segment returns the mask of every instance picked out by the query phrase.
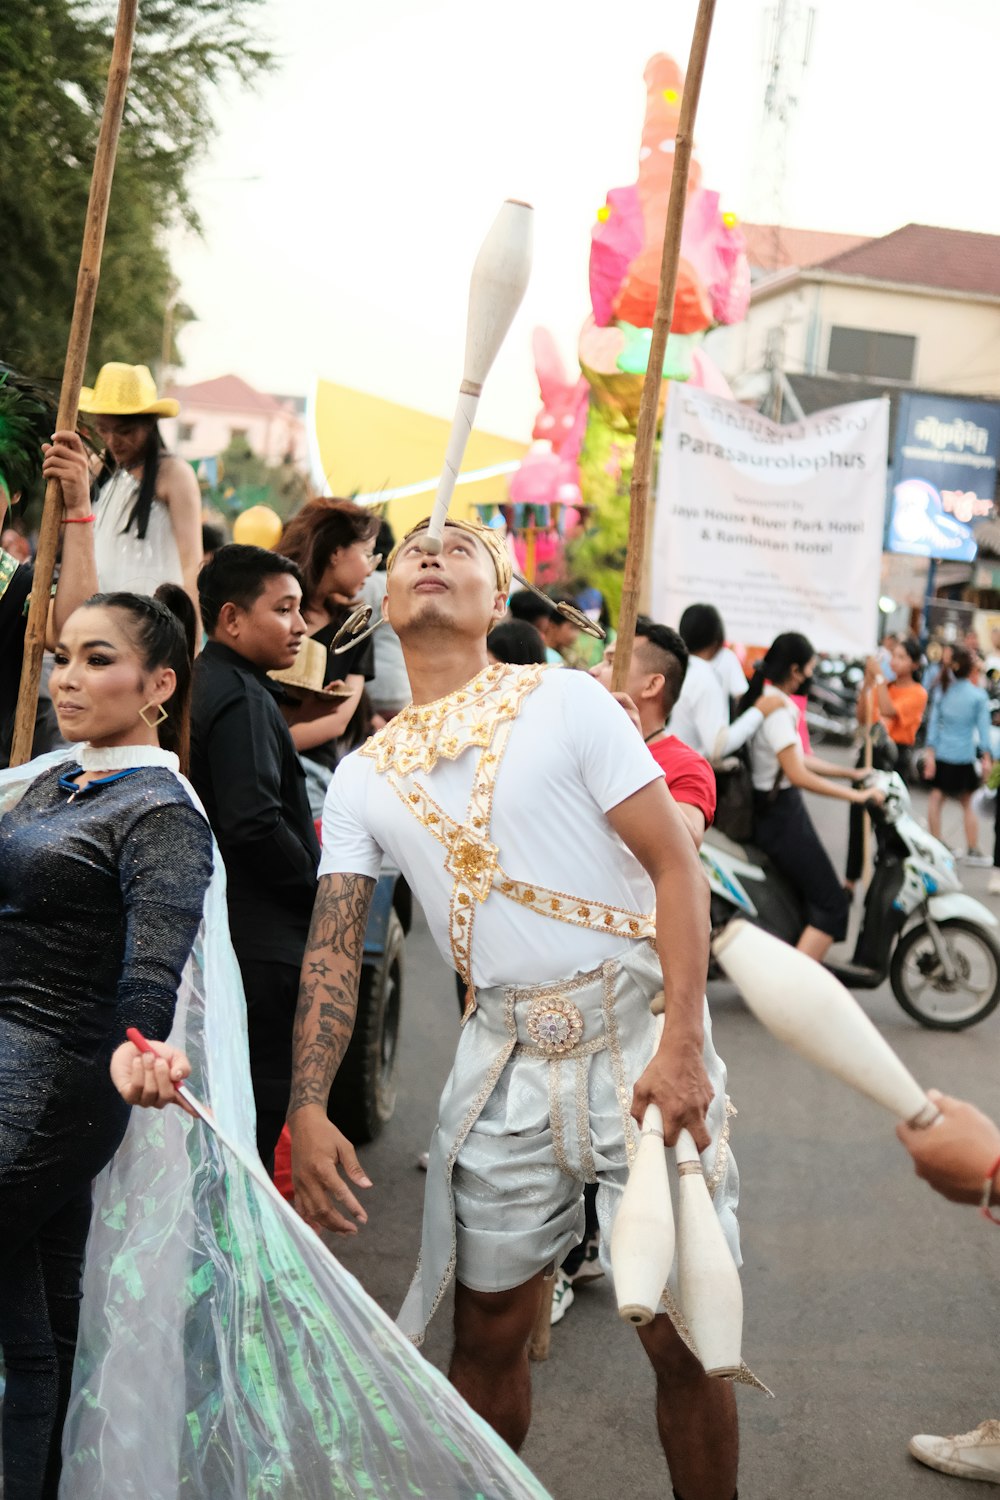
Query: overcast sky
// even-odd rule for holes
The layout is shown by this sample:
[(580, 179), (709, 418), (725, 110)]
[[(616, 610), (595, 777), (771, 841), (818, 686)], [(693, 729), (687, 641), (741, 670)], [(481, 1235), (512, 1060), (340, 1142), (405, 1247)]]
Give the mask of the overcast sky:
[[(608, 188), (634, 182), (645, 96), (642, 72), (656, 50), (686, 61), (696, 0), (506, 0), (502, 7), (451, 0), (268, 0), (261, 17), (281, 63), (252, 93), (229, 90), (218, 101), (219, 136), (210, 156), (193, 174), (204, 238), (178, 234), (173, 254), (183, 297), (199, 316), (181, 338), (185, 383), (234, 371), (265, 390), (306, 393), (318, 375), (448, 417), (461, 374), (468, 276), (479, 243), (504, 196), (524, 197), (536, 210), (535, 265), (527, 297), (485, 389), (479, 416), (482, 427), (526, 439), (537, 402), (530, 352), (530, 328), (547, 324), (570, 362), (588, 305), (589, 230)], [(878, 235), (911, 220), (1000, 234), (1000, 202), (996, 194), (996, 63), (1000, 41), (1000, 4), (982, 0), (817, 0), (812, 45), (789, 143), (783, 221), (794, 226)], [(756, 0), (718, 0), (696, 132), (705, 185), (721, 192), (723, 207), (751, 220), (769, 218), (775, 174), (761, 154), (765, 7)]]

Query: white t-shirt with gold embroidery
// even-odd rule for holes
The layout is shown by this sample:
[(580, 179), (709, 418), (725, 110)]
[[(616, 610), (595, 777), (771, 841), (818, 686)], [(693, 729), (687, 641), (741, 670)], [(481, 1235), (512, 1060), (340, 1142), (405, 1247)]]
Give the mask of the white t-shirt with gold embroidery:
[[(643, 869), (612, 829), (604, 813), (663, 775), (627, 716), (606, 690), (582, 672), (545, 670), (538, 685), (524, 697), (497, 774), (489, 835), (505, 874), (578, 899), (645, 914), (653, 909), (654, 887)], [(394, 777), (405, 792), (412, 782), (389, 769), (386, 739), (396, 719), (372, 743), (344, 759), (331, 783), (324, 808), (321, 874), (348, 873), (377, 877), (384, 855), (399, 867), (425, 911), (432, 934), (446, 962), (453, 963), (448, 920), (455, 878), (445, 869), (445, 851), (438, 839), (411, 813), (391, 783)], [(587, 971), (623, 949), (623, 938), (551, 920), (494, 891), (476, 909), (472, 948), (474, 981), (478, 986), (543, 983)], [(475, 769), (484, 749), (469, 743), (452, 758), (437, 758), (431, 769), (414, 770), (412, 780), (425, 788), (443, 813), (461, 823), (465, 820)], [(534, 667), (497, 667), (484, 674), (483, 721), (492, 729), (490, 704), (539, 673)], [(436, 725), (436, 705), (422, 706), (431, 715), (426, 740), (431, 745), (447, 741), (455, 724)], [(371, 750), (381, 741), (383, 773)]]

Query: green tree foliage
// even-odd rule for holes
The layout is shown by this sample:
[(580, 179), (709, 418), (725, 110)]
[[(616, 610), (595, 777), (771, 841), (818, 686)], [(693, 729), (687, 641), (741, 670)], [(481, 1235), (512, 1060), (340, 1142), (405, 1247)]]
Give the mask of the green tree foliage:
[(581, 584), (598, 588), (607, 600), (613, 620), (618, 620), (628, 536), (630, 491), (635, 444), (634, 435), (624, 421), (613, 422), (605, 409), (592, 402), (580, 458), (581, 489), (584, 501), (591, 507), (583, 532), (568, 543), (564, 569)]
[[(0, 191), (0, 356), (39, 377), (60, 377), (72, 308), (84, 219), (114, 30), (115, 8), (110, 0), (2, 0), (0, 11)], [(140, 0), (136, 46), (115, 175), (88, 366), (90, 379), (108, 359), (154, 365), (159, 358), (170, 274), (165, 245), (167, 230), (181, 218), (196, 224), (186, 183), (212, 136), (212, 111), (217, 85), (233, 75), (245, 83), (271, 62), (253, 24), (264, 0)]]
[(285, 521), (310, 497), (308, 482), (302, 472), (289, 461), (273, 466), (253, 453), (245, 436), (235, 436), (221, 456), (222, 472), (219, 484), (209, 494), (210, 503), (231, 520), (251, 506), (262, 504), (270, 507)]

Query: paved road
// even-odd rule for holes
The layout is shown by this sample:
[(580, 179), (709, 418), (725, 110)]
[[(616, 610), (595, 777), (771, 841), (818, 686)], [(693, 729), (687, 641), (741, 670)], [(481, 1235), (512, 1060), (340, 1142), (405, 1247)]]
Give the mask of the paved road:
[[(932, 1473), (906, 1458), (905, 1443), (914, 1431), (958, 1432), (1000, 1411), (1000, 1235), (973, 1212), (946, 1205), (917, 1182), (884, 1113), (783, 1050), (756, 1025), (729, 986), (717, 983), (710, 992), (718, 1048), (729, 1065), (730, 1091), (739, 1109), (733, 1141), (742, 1173), (746, 1359), (776, 1394), (773, 1402), (752, 1391), (739, 1391), (743, 1450), (740, 1495), (747, 1500), (926, 1500), (964, 1493), (963, 1482)], [(650, 1376), (634, 1334), (617, 1320), (609, 1288), (602, 1280), (584, 1288), (553, 1338), (551, 1360), (536, 1368), (534, 1425), (524, 1455), (558, 1500), (647, 1500), (670, 1495), (654, 1435)], [(363, 1159), (376, 1185), (369, 1196), (370, 1224), (361, 1237), (343, 1249), (343, 1259), (387, 1310), (397, 1311), (416, 1257), (423, 1178), (415, 1163), (431, 1128), (437, 1092), (447, 1072), (458, 1018), (453, 983), (420, 922), (409, 939), (400, 1090), (396, 1118)], [(921, 1081), (973, 1098), (1000, 1117), (1000, 1011), (973, 1031), (955, 1035), (927, 1033), (903, 1015), (887, 987), (858, 998)], [(846, 809), (813, 797), (810, 803), (831, 849), (843, 855)], [(442, 1307), (428, 1337), (427, 1355), (442, 1366), (447, 1360), (449, 1311)], [(966, 888), (984, 896), (988, 871), (969, 871)]]

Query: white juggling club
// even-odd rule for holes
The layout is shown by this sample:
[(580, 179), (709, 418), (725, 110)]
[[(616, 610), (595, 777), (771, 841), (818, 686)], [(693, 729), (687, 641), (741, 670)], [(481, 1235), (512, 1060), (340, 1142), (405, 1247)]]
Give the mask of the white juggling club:
[(706, 1183), (698, 1150), (689, 1132), (681, 1130), (675, 1148), (679, 1177), (677, 1248), (679, 1302), (705, 1373), (714, 1376), (733, 1376), (741, 1369), (743, 1305), (740, 1277)]
[(510, 199), (505, 200), (481, 247), (473, 268), (470, 286), (464, 372), (445, 459), (439, 482), (429, 527), (420, 540), (424, 550), (435, 554), (441, 551), (443, 529), (483, 387), (486, 378), (522, 300), (531, 270), (533, 209), (526, 203)]
[[(611, 1242), (611, 1263), (619, 1314), (625, 1320), (639, 1326), (648, 1324), (655, 1316), (673, 1264), (675, 1245), (675, 1230), (664, 1146), (662, 1113), (657, 1105), (648, 1103), (644, 1114), (640, 1140), (613, 1226)], [(656, 1040), (658, 1046), (663, 1025), (663, 1016), (658, 1018)]]
[(757, 927), (739, 919), (731, 922), (713, 944), (713, 953), (725, 973), (739, 989), (751, 1011), (776, 1037), (810, 1060), (874, 1100), (899, 1119), (920, 1127), (932, 1124), (939, 1112), (843, 984), (824, 966)]

